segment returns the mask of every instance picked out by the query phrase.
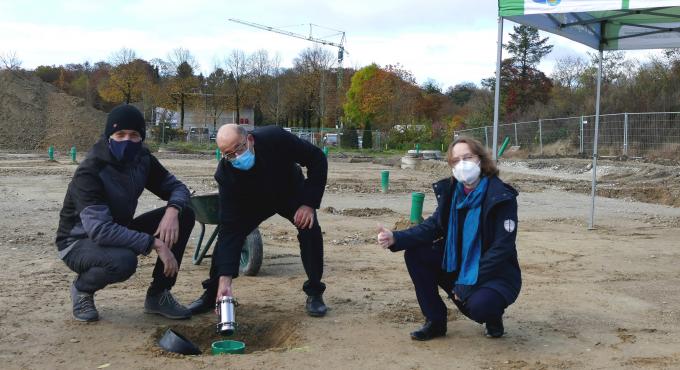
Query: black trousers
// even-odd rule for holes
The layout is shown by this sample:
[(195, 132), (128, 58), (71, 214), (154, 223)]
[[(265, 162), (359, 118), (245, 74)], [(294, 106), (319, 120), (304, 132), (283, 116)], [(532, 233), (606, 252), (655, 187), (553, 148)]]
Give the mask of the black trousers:
[[(88, 238), (79, 241), (68, 254), (64, 257), (64, 261), (69, 268), (79, 274), (74, 283), (77, 290), (85, 292), (93, 293), (110, 284), (125, 281), (135, 273), (137, 265), (137, 255), (133, 250), (122, 246), (112, 246), (98, 245)], [(179, 236), (178, 241), (171, 250), (180, 266), (183, 254), (195, 222), (193, 210), (185, 206), (179, 218)], [(165, 212), (165, 207), (142, 214), (134, 219), (127, 228), (150, 234), (155, 232)], [(167, 278), (163, 273), (164, 265), (158, 257), (151, 277), (153, 277), (148, 293), (155, 294), (171, 288), (175, 284), (177, 276)]]
[[(314, 223), (310, 229), (297, 229), (302, 262), (307, 278), (303, 285), (303, 290), (308, 296), (322, 295), (326, 288), (325, 284), (321, 281), (323, 273), (323, 243), (322, 232), (317, 217), (316, 211), (314, 211)], [(247, 236), (263, 222), (275, 214), (278, 214), (293, 223), (295, 213), (300, 205), (295, 203), (290, 205), (270, 208), (262, 207), (250, 214), (245, 214), (241, 224), (241, 232), (220, 234), (220, 237), (235, 239), (237, 243), (243, 244)], [(216, 247), (212, 256), (213, 261), (210, 271), (210, 278), (202, 283), (211, 298), (216, 295), (219, 282), (214, 261), (220, 259), (220, 250)]]
[(447, 321), (447, 307), (439, 295), (438, 288), (443, 289), (462, 313), (469, 318), (479, 323), (495, 323), (501, 320), (504, 310), (508, 306), (503, 296), (493, 289), (481, 287), (475, 290), (465, 302), (454, 299), (452, 291), (455, 276), (442, 270), (443, 249), (428, 246), (406, 250), (404, 256), (407, 268), (415, 288), (417, 300), (423, 314), (427, 319), (436, 323), (442, 323)]

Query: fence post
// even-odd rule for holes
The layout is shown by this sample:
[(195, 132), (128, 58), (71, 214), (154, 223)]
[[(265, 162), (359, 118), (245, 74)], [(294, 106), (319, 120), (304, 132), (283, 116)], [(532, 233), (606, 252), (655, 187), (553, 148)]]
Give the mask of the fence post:
[(580, 118), (580, 146), (579, 153), (581, 153), (581, 155), (584, 151), (584, 128), (583, 123), (584, 119), (582, 115)]
[(488, 138), (488, 126), (484, 126), (485, 136), (485, 144), (487, 148), (489, 147)]
[(514, 130), (515, 142), (515, 146), (518, 146), (518, 142), (517, 129), (517, 123), (514, 123)]
[(542, 131), (542, 120), (540, 119), (538, 120), (539, 130), (539, 136), (540, 152), (541, 156), (543, 153), (543, 148)]
[(628, 117), (629, 119), (628, 113), (624, 113), (624, 123), (623, 144), (623, 155), (626, 156), (628, 155)]

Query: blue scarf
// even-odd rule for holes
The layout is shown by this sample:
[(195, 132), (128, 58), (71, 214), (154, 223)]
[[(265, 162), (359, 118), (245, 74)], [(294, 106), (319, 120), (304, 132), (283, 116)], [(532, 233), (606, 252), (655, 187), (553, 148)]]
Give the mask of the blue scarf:
[[(479, 262), (481, 254), (481, 241), (479, 228), (481, 216), (481, 206), (482, 200), (487, 190), (488, 178), (483, 177), (475, 189), (466, 196), (463, 190), (463, 184), (459, 182), (456, 187), (452, 200), (449, 220), (449, 224), (442, 267), (447, 272), (451, 272), (456, 271), (459, 259), (461, 260), (458, 278), (455, 284), (473, 285), (477, 282), (479, 266)], [(458, 214), (457, 210), (466, 209), (468, 210), (465, 218), (462, 233), (462, 245), (461, 252), (462, 256), (459, 256), (456, 246), (458, 240), (458, 236), (461, 231), (458, 227)]]

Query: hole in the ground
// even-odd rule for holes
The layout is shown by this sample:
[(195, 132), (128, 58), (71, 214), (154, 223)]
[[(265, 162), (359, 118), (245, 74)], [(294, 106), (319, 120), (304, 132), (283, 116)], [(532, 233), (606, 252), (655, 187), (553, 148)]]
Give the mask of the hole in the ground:
[(211, 344), (215, 341), (227, 339), (241, 341), (246, 344), (246, 353), (251, 353), (257, 351), (270, 350), (285, 351), (300, 346), (301, 338), (298, 332), (299, 322), (294, 316), (283, 313), (268, 313), (264, 307), (249, 307), (241, 305), (237, 310), (236, 315), (238, 328), (235, 334), (227, 337), (217, 334), (215, 328), (217, 317), (210, 313), (194, 317), (190, 321), (174, 323), (160, 327), (155, 331), (148, 346), (148, 350), (159, 355), (180, 356), (163, 350), (158, 346), (158, 342), (167, 329), (171, 329), (185, 337), (193, 343), (206, 355), (211, 355)]

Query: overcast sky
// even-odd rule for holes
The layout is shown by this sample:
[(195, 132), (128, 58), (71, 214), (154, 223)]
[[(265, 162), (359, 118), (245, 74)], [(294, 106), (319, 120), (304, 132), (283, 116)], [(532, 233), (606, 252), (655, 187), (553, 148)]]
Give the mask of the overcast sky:
[[(162, 0), (110, 1), (78, 0), (43, 1), (30, 0), (0, 0), (0, 53), (15, 52), (25, 68), (32, 69), (39, 65), (108, 61), (114, 52), (124, 47), (136, 50), (137, 56), (148, 60), (155, 58), (166, 59), (171, 50), (180, 47), (190, 50), (196, 57), (204, 74), (210, 73), (234, 49), (243, 49), (247, 54), (261, 48), (280, 56), (283, 67), (290, 67), (300, 51), (314, 44), (310, 42), (227, 21), (235, 18), (306, 34), (310, 23), (346, 32), (346, 54), (344, 66), (358, 68), (374, 62), (380, 65), (399, 63), (413, 73), (419, 83), (433, 78), (444, 88), (463, 82), (479, 83), (482, 78), (492, 76), (495, 70), (497, 1), (493, 0), (335, 0), (299, 1), (276, 0), (225, 1), (205, 0)], [(555, 59), (567, 55), (584, 55), (589, 48), (553, 35), (550, 41), (556, 46), (540, 68), (549, 74)], [(323, 38), (333, 32), (317, 28), (315, 36)], [(650, 52), (629, 53), (631, 57), (642, 58)], [(514, 23), (506, 21), (505, 32), (510, 32)], [(330, 46), (323, 46), (336, 55), (337, 49)], [(339, 35), (327, 39), (339, 43)]]

